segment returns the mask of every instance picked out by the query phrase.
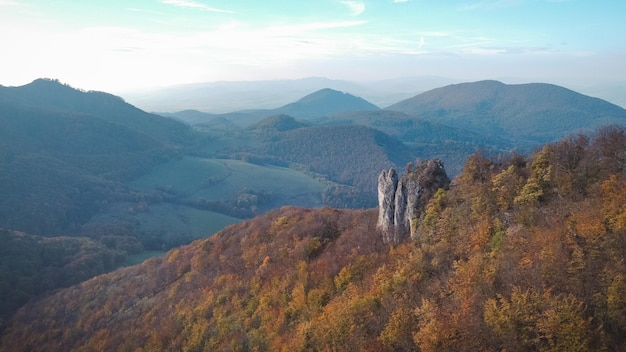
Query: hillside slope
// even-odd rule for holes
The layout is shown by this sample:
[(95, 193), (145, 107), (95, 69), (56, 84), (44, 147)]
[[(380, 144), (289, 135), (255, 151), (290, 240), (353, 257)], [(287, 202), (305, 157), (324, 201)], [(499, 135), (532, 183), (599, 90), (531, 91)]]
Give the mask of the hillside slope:
[[(7, 320), (16, 310), (30, 299), (51, 292), (56, 289), (73, 285), (97, 275), (110, 271), (119, 265), (126, 256), (126, 252), (109, 249), (103, 244), (84, 237), (55, 237), (49, 238), (31, 235), (26, 233), (0, 229), (0, 288), (0, 327), (4, 326)], [(133, 252), (133, 243), (126, 243), (126, 250)]]
[(173, 250), (164, 257), (95, 278), (32, 303), (21, 309), (0, 336), (0, 351), (153, 350), (315, 350), (378, 351), (623, 350), (626, 346), (626, 264), (626, 132), (616, 127), (599, 130), (593, 137), (575, 136), (547, 146), (528, 158), (514, 155), (493, 160), (474, 154), (448, 191), (438, 190), (417, 223), (420, 242), (406, 242), (394, 247), (385, 246), (375, 226), (377, 211), (284, 208), (228, 228), (213, 236)]
[[(273, 156), (291, 163), (298, 163), (310, 171), (323, 175), (329, 180), (352, 187), (355, 193), (349, 201), (350, 207), (372, 207), (375, 203), (375, 194), (377, 174), (381, 169), (392, 167), (403, 167), (409, 162), (416, 159), (416, 153), (398, 140), (372, 128), (361, 126), (320, 126), (294, 129), (270, 135), (255, 151), (260, 154)], [(340, 198), (333, 203), (329, 202), (324, 204), (339, 207), (345, 207)]]
[(622, 125), (626, 123), (626, 110), (603, 100), (587, 96), (559, 86), (542, 83), (507, 85), (497, 81), (479, 81), (479, 82), (455, 84), (432, 90), (389, 106), (386, 110), (398, 111), (413, 116), (468, 129), (484, 135), (505, 137), (517, 144), (541, 144), (547, 141), (554, 141), (576, 132), (592, 130), (600, 126), (617, 123)]
[(29, 84), (17, 87), (0, 87), (0, 101), (8, 101), (17, 106), (33, 110), (86, 115), (94, 117), (113, 123), (118, 124), (165, 141), (176, 142), (183, 142), (190, 137), (190, 129), (185, 125), (174, 120), (157, 115), (147, 113), (125, 102), (121, 98), (107, 93), (94, 91), (84, 92), (63, 84), (56, 80), (44, 79), (37, 79)]
[[(178, 148), (170, 144), (191, 131), (186, 126), (168, 119), (144, 113), (124, 103), (118, 98), (101, 93), (85, 93), (50, 80), (38, 80), (24, 87), (0, 88), (0, 181), (0, 190), (3, 195), (0, 205), (0, 224), (4, 227), (41, 235), (49, 235), (76, 231), (78, 227), (102, 208), (107, 202), (133, 199), (136, 195), (123, 187), (122, 182), (137, 176), (153, 166), (178, 154)], [(177, 138), (173, 135), (182, 132)]]
[(325, 119), (316, 120), (315, 122), (321, 125), (340, 126), (348, 126), (355, 125), (373, 128), (401, 141), (414, 150), (414, 154), (423, 159), (434, 158), (445, 160), (447, 172), (452, 176), (457, 175), (461, 170), (468, 156), (477, 150), (485, 150), (493, 153), (506, 152), (515, 147), (511, 141), (499, 136), (488, 136), (462, 128), (456, 127), (435, 121), (420, 118), (416, 118), (400, 112), (388, 110), (349, 112), (332, 115)]

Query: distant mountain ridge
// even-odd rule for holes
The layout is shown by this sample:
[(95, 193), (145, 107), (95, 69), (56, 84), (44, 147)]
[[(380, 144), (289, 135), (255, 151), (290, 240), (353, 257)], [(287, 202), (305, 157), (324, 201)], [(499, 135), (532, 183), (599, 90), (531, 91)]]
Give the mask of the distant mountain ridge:
[(227, 81), (192, 83), (163, 87), (156, 89), (144, 91), (122, 91), (116, 92), (133, 104), (147, 111), (171, 112), (190, 109), (220, 114), (236, 111), (255, 109), (271, 109), (288, 104), (306, 95), (321, 89), (330, 88), (334, 90), (348, 92), (361, 97), (379, 106), (386, 106), (424, 91), (448, 84), (460, 82), (462, 80), (439, 77), (408, 77), (366, 82), (345, 81), (320, 77), (311, 77), (296, 79), (252, 81)]
[(188, 139), (188, 127), (181, 123), (158, 115), (147, 113), (127, 103), (121, 98), (108, 93), (92, 91), (87, 92), (75, 89), (56, 80), (46, 79), (38, 79), (28, 84), (18, 87), (0, 87), (0, 101), (9, 102), (13, 105), (32, 110), (36, 109), (48, 112), (54, 111), (63, 113), (82, 114), (89, 115), (113, 123), (128, 127), (137, 131), (151, 135), (164, 141), (174, 141), (181, 142)]
[[(361, 97), (381, 107), (388, 106), (426, 91), (452, 84), (467, 82), (468, 79), (432, 76), (412, 76), (372, 81), (351, 81), (332, 79), (321, 77), (309, 77), (297, 79), (250, 81), (225, 81), (192, 83), (161, 87), (156, 89), (140, 91), (128, 91), (120, 90), (112, 92), (121, 96), (134, 105), (146, 111), (172, 112), (191, 109), (218, 114), (251, 109), (270, 109), (290, 103), (311, 92), (325, 88), (348, 92)], [(590, 80), (581, 82), (564, 79), (550, 82), (585, 94), (603, 99), (626, 108), (626, 82), (602, 82)], [(529, 80), (512, 77), (492, 77), (495, 79), (512, 84), (519, 83), (529, 83)], [(539, 77), (533, 81), (542, 81)]]
[[(195, 124), (208, 122), (217, 116), (223, 119), (220, 123), (230, 121), (235, 126), (248, 127), (267, 117), (275, 115), (287, 115), (325, 125), (350, 124), (364, 124), (371, 127), (386, 126), (382, 129), (406, 142), (422, 142), (411, 138), (421, 134), (413, 132), (415, 125), (427, 122), (436, 123), (439, 129), (437, 134), (446, 136), (445, 129), (452, 128), (450, 133), (457, 136), (450, 139), (457, 140), (459, 131), (465, 130), (475, 141), (482, 140), (503, 148), (520, 147), (526, 150), (532, 149), (535, 145), (563, 138), (572, 133), (587, 132), (604, 125), (626, 123), (626, 109), (598, 98), (590, 97), (563, 87), (546, 83), (506, 84), (492, 80), (454, 84), (430, 90), (393, 104), (383, 109), (361, 98), (329, 88), (324, 88), (278, 108), (238, 111), (219, 115), (197, 112), (185, 112), (164, 114)], [(394, 113), (404, 114), (390, 116)]]
[[(626, 123), (626, 110), (598, 98), (593, 98), (559, 86), (543, 83), (517, 84), (512, 85), (492, 80), (485, 80), (444, 86), (414, 96), (381, 109), (359, 97), (327, 88), (316, 91), (282, 107), (269, 110), (248, 110), (216, 115), (198, 112), (183, 112), (165, 115), (176, 117), (208, 130), (236, 130), (237, 126), (250, 127), (267, 117), (284, 115), (307, 120), (313, 124), (327, 126), (341, 126), (360, 125), (377, 129), (417, 148), (419, 155), (447, 160), (452, 175), (459, 172), (465, 158), (475, 150), (482, 149), (497, 153), (513, 149), (526, 153), (544, 142), (554, 141), (575, 133), (585, 133), (604, 125), (615, 124), (622, 125)], [(219, 116), (220, 121), (214, 121)]]
[[(341, 92), (330, 88), (324, 88), (307, 95), (296, 101), (274, 109), (257, 109), (238, 111), (228, 113), (220, 114), (203, 113), (195, 110), (188, 110), (172, 113), (162, 113), (162, 115), (178, 119), (191, 124), (197, 124), (207, 122), (211, 119), (217, 116), (222, 117), (242, 127), (247, 127), (256, 123), (269, 116), (284, 115), (288, 115), (297, 118), (308, 119), (321, 118), (340, 113), (358, 111), (375, 111), (380, 110), (380, 108), (364, 99), (345, 92)], [(204, 115), (205, 121), (201, 121)]]
[(593, 98), (559, 86), (543, 83), (539, 83), (508, 85), (497, 81), (481, 81), (477, 82), (456, 84), (434, 89), (394, 104), (384, 109), (404, 113), (411, 116), (463, 128), (486, 135), (503, 136), (519, 143), (532, 144), (555, 140), (576, 132), (590, 131), (602, 125), (626, 123), (626, 110), (618, 106), (598, 98)]

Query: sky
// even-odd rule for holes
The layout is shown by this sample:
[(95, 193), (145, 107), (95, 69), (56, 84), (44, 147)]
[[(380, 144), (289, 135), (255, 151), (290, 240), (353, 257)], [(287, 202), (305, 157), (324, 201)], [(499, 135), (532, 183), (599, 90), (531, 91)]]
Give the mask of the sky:
[(626, 0), (287, 0), (0, 0), (0, 85), (9, 86), (23, 85), (39, 77), (53, 78), (77, 88), (112, 92), (198, 82), (263, 80), (314, 77), (359, 81), (367, 81), (405, 77), (437, 76), (468, 80), (495, 79), (507, 77), (530, 81), (555, 82), (562, 80), (585, 82), (626, 82)]

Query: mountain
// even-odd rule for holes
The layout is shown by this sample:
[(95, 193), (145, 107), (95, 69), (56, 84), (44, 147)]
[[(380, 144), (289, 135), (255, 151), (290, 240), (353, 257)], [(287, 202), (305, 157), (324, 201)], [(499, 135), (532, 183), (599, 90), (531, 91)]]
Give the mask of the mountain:
[(125, 102), (121, 98), (107, 93), (90, 91), (86, 92), (72, 88), (55, 80), (45, 79), (37, 79), (31, 83), (20, 87), (0, 87), (0, 100), (31, 110), (87, 115), (112, 123), (124, 126), (164, 141), (181, 143), (189, 139), (189, 128), (183, 124), (174, 120), (157, 115), (147, 113)]
[[(137, 111), (119, 99), (105, 94), (80, 92), (54, 81), (40, 80), (24, 87), (0, 88), (0, 181), (0, 190), (3, 195), (0, 205), (0, 226), (20, 230), (39, 235), (54, 235), (65, 231), (76, 232), (78, 227), (103, 208), (107, 202), (134, 199), (136, 194), (124, 187), (122, 183), (144, 172), (153, 166), (176, 155), (179, 151), (170, 144), (191, 131), (186, 126), (164, 118)], [(88, 114), (90, 104), (94, 104), (94, 114)], [(180, 137), (173, 135), (178, 131), (182, 132)], [(141, 130), (132, 128), (137, 125)], [(129, 113), (116, 115), (125, 111)]]
[(254, 109), (272, 109), (292, 102), (314, 91), (329, 87), (337, 90), (348, 91), (359, 91), (360, 84), (353, 82), (314, 77), (290, 80), (238, 81), (226, 81), (194, 83), (171, 86), (145, 91), (126, 91), (118, 93), (135, 105), (149, 111), (177, 111), (188, 109), (221, 113)]
[(226, 114), (228, 118), (241, 124), (249, 123), (257, 119), (262, 116), (277, 115), (289, 115), (298, 118), (310, 120), (315, 119), (324, 118), (330, 115), (347, 112), (358, 111), (379, 110), (380, 108), (372, 104), (361, 98), (352, 95), (348, 93), (340, 92), (329, 88), (325, 88), (312, 93), (294, 102), (272, 110), (255, 110), (238, 112), (245, 115), (241, 116)]
[[(140, 91), (118, 91), (114, 92), (145, 111), (165, 111), (169, 112), (192, 109), (219, 114), (250, 109), (270, 109), (290, 103), (311, 92), (326, 88), (348, 92), (361, 97), (378, 106), (388, 106), (426, 91), (447, 85), (464, 82), (466, 80), (433, 76), (417, 76), (371, 81), (347, 81), (316, 77), (288, 80), (242, 81), (227, 81), (192, 83), (162, 87), (157, 89)], [(626, 101), (624, 101), (624, 82), (609, 83), (588, 81), (582, 82), (561, 80), (554, 83), (588, 95), (599, 97), (626, 108)], [(500, 79), (510, 83), (524, 83), (528, 81), (513, 77), (507, 77)]]
[(7, 100), (0, 90), (0, 134), (3, 144), (9, 144), (14, 148), (31, 151), (43, 151), (47, 153), (64, 154), (98, 155), (139, 152), (157, 148), (163, 149), (168, 147), (167, 143), (156, 136), (152, 136), (121, 124), (112, 122), (90, 115), (71, 111), (49, 110), (17, 103)]
[(496, 81), (482, 81), (470, 83), (455, 84), (432, 90), (389, 106), (386, 110), (398, 111), (408, 115), (462, 128), (487, 136), (505, 138), (520, 147), (529, 147), (549, 141), (557, 140), (573, 133), (589, 131), (604, 125), (626, 123), (626, 110), (620, 107), (597, 98), (592, 98), (559, 86), (541, 83), (509, 85)]
[(287, 115), (302, 119), (306, 119), (323, 118), (329, 115), (352, 111), (356, 111), (379, 110), (380, 108), (369, 102), (363, 99), (350, 94), (327, 88), (325, 88), (307, 95), (294, 102), (290, 103), (278, 108), (270, 109), (256, 109), (244, 110), (215, 115), (206, 113), (201, 113), (193, 111), (184, 111), (172, 113), (160, 113), (164, 116), (171, 116), (192, 124), (197, 124), (208, 121), (211, 117), (218, 116), (239, 125), (248, 127), (269, 116), (282, 115)]
[(276, 110), (281, 113), (298, 117), (304, 118), (321, 117), (341, 112), (352, 111), (358, 111), (379, 110), (380, 108), (362, 98), (356, 97), (348, 93), (341, 92), (328, 88), (319, 90), (304, 97), (293, 103), (288, 104)]
[[(251, 126), (268, 116), (279, 115), (289, 115), (318, 125), (335, 126), (361, 125), (377, 129), (410, 145), (419, 156), (430, 158), (435, 157), (446, 161), (452, 175), (459, 173), (465, 160), (474, 150), (481, 149), (495, 154), (513, 149), (523, 152), (527, 152), (547, 141), (554, 141), (573, 133), (586, 133), (600, 126), (611, 124), (624, 124), (626, 120), (626, 110), (602, 100), (586, 96), (559, 86), (541, 83), (508, 85), (497, 81), (481, 81), (470, 83), (454, 84), (429, 91), (399, 102), (381, 110), (360, 98), (331, 89), (321, 89), (285, 106), (270, 110), (248, 110), (219, 115), (223, 119), (244, 126)], [(207, 130), (214, 127), (205, 124)]]
[(191, 109), (216, 113), (224, 113), (254, 109), (270, 109), (290, 103), (312, 92), (327, 88), (348, 92), (361, 97), (379, 106), (386, 106), (404, 99), (411, 97), (420, 92), (460, 81), (439, 77), (405, 77), (401, 78), (367, 82), (363, 81), (356, 82), (316, 77), (309, 77), (300, 79), (286, 80), (242, 81), (227, 81), (194, 83), (170, 86), (148, 91), (124, 91), (116, 92), (133, 104), (147, 111), (176, 111)]
[(146, 350), (256, 350), (427, 351), (623, 350), (626, 345), (626, 264), (626, 220), (626, 131), (613, 127), (599, 130), (588, 138), (574, 137), (545, 145), (531, 156), (509, 155), (491, 159), (476, 152), (447, 190), (439, 189), (414, 223), (419, 239), (386, 246), (376, 226), (376, 210), (309, 209), (285, 207), (226, 229), (133, 267), (123, 268), (30, 302), (9, 321), (0, 335), (0, 351)]

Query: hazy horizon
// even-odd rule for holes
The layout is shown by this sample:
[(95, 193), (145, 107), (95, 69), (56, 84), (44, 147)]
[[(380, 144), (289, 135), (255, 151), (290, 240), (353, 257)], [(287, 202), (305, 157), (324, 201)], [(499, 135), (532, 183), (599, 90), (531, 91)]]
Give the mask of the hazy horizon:
[(521, 82), (544, 82), (574, 86), (626, 82), (626, 28), (623, 24), (626, 3), (619, 1), (594, 2), (571, 0), (489, 0), (434, 2), (411, 0), (326, 0), (317, 2), (283, 1), (256, 2), (245, 0), (231, 2), (187, 0), (81, 2), (32, 0), (0, 0), (0, 40), (3, 50), (0, 68), (0, 84), (6, 86), (24, 85), (39, 77), (53, 78), (81, 89), (120, 92), (198, 82), (275, 80), (317, 77), (354, 81), (372, 81), (405, 77), (436, 76), (468, 81), (509, 77)]

